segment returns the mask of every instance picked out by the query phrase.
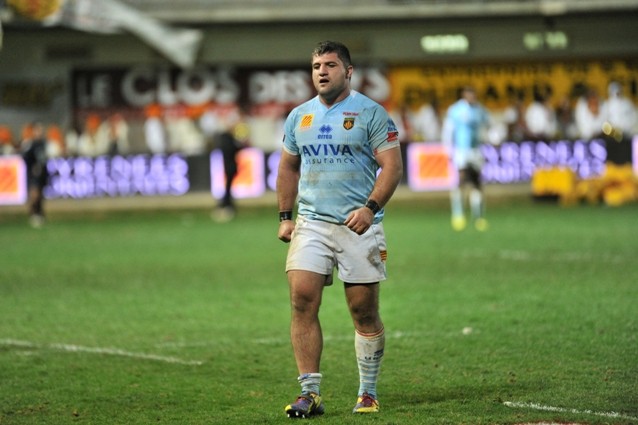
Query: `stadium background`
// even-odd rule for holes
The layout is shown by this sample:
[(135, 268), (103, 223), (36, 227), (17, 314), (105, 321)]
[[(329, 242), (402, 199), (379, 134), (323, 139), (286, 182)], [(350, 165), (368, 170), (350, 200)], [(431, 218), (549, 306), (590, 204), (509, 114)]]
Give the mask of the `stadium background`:
[[(299, 75), (308, 71), (309, 51), (319, 39), (337, 39), (349, 44), (360, 76), (354, 86), (389, 106), (432, 103), (440, 113), (453, 101), (458, 87), (468, 83), (477, 86), (482, 100), (494, 113), (505, 107), (513, 93), (530, 102), (538, 90), (548, 91), (555, 106), (564, 96), (573, 101), (588, 86), (606, 96), (608, 82), (618, 80), (635, 104), (638, 100), (637, 0), (502, 1), (398, 1), (394, 0), (305, 2), (264, 0), (256, 1), (187, 1), (143, 0), (114, 2), (128, 7), (137, 19), (150, 19), (166, 30), (151, 40), (123, 18), (115, 29), (98, 8), (83, 16), (64, 16), (52, 19), (51, 12), (70, 4), (80, 7), (88, 1), (10, 0), (2, 3), (3, 40), (0, 58), (0, 120), (18, 138), (25, 123), (36, 120), (66, 128), (80, 128), (90, 115), (105, 119), (115, 112), (123, 114), (130, 126), (131, 153), (143, 155), (124, 165), (133, 169), (138, 161), (145, 170), (153, 167), (145, 153), (142, 126), (150, 105), (158, 105), (172, 117), (195, 118), (202, 113), (203, 105), (228, 99), (246, 109), (254, 119), (251, 143), (257, 148), (256, 157), (248, 156), (261, 185), (239, 196), (261, 195), (271, 187), (270, 154), (278, 149), (276, 119), (309, 94), (312, 88)], [(187, 191), (206, 192), (214, 178), (215, 159), (206, 152), (192, 152), (174, 159), (169, 156), (155, 162), (165, 179), (172, 162), (188, 166), (189, 188), (149, 188), (147, 195), (182, 195)], [(190, 28), (202, 36), (192, 61), (172, 57), (169, 46)], [(96, 197), (96, 193), (79, 185), (48, 197)], [(502, 183), (528, 183), (531, 175), (520, 170), (501, 172), (515, 177), (493, 179)], [(97, 163), (59, 162), (56, 168), (75, 167), (74, 174)], [(116, 196), (124, 194), (104, 189), (97, 195)], [(425, 182), (418, 190), (438, 187)], [(138, 188), (152, 176), (141, 176)], [(596, 168), (589, 161), (585, 168)]]

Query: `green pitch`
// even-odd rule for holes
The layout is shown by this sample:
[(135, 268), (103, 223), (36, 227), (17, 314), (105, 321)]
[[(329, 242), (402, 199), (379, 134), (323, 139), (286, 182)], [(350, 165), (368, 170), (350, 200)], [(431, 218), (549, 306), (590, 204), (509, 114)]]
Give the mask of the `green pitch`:
[[(54, 214), (42, 230), (29, 229), (24, 217), (0, 216), (0, 424), (287, 424), (283, 408), (297, 396), (296, 372), (288, 337), (289, 313), (287, 285), (283, 268), (287, 245), (277, 241), (277, 208), (242, 208), (235, 222), (215, 224), (205, 210), (71, 215)], [(379, 384), (381, 413), (374, 416), (352, 416), (358, 386), (351, 325), (340, 283), (326, 289), (321, 316), (325, 337), (322, 388), (327, 414), (312, 421), (324, 424), (512, 424), (542, 422), (630, 425), (638, 423), (638, 205), (613, 208), (585, 206), (566, 208), (519, 199), (503, 201), (489, 200), (490, 231), (482, 234), (472, 229), (457, 234), (450, 229), (447, 202), (420, 199), (390, 204), (385, 223), (389, 246), (389, 278), (382, 286), (382, 313), (387, 333), (386, 351)]]

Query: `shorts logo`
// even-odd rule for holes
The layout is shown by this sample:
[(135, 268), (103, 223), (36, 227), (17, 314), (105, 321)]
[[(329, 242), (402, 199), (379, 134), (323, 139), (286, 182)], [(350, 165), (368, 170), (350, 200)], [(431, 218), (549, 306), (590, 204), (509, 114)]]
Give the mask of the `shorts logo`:
[(387, 252), (386, 250), (382, 250), (381, 252), (380, 250), (380, 257), (382, 262), (386, 262), (387, 260)]
[(349, 130), (353, 128), (354, 126), (355, 118), (353, 117), (345, 117), (343, 123), (343, 128), (347, 130)]
[(299, 127), (301, 129), (307, 129), (311, 127), (313, 122), (314, 114), (307, 114), (302, 117)]

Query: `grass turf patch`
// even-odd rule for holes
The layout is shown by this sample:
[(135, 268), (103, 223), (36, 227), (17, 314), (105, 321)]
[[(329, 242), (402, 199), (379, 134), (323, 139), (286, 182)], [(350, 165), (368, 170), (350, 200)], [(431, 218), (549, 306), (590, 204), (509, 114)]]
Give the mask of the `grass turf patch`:
[[(286, 420), (282, 408), (297, 395), (296, 371), (288, 337), (289, 313), (287, 285), (283, 268), (287, 246), (276, 239), (277, 223), (274, 208), (244, 208), (235, 221), (223, 225), (212, 222), (207, 211), (122, 212), (80, 216), (56, 214), (42, 230), (30, 229), (21, 218), (3, 220), (0, 241), (4, 249), (0, 287), (0, 424), (63, 423), (129, 424), (164, 423), (274, 424)], [(327, 406), (320, 423), (437, 424), (510, 424), (539, 421), (574, 422), (593, 424), (634, 424), (638, 415), (636, 345), (638, 326), (635, 218), (636, 204), (614, 209), (588, 206), (565, 208), (519, 200), (489, 203), (490, 231), (451, 231), (447, 206), (414, 201), (391, 203), (385, 221), (389, 249), (388, 280), (382, 284), (381, 309), (387, 332), (386, 351), (379, 386), (382, 413), (372, 417), (352, 416), (358, 382), (353, 345), (353, 332), (340, 282), (325, 290), (321, 316), (325, 337), (322, 392)], [(507, 401), (565, 408), (559, 411), (507, 407)], [(602, 412), (619, 412), (620, 418), (597, 415)]]

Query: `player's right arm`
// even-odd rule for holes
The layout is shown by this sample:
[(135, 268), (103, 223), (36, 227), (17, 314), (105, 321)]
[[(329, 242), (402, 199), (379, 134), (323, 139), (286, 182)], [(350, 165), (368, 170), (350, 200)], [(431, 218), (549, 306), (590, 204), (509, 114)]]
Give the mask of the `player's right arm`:
[(276, 188), (280, 218), (283, 213), (290, 212), (290, 219), (280, 219), (278, 238), (286, 243), (290, 242), (294, 226), (294, 222), (292, 215), (298, 191), (299, 174), (301, 162), (301, 157), (290, 153), (284, 149), (282, 149), (277, 178)]

